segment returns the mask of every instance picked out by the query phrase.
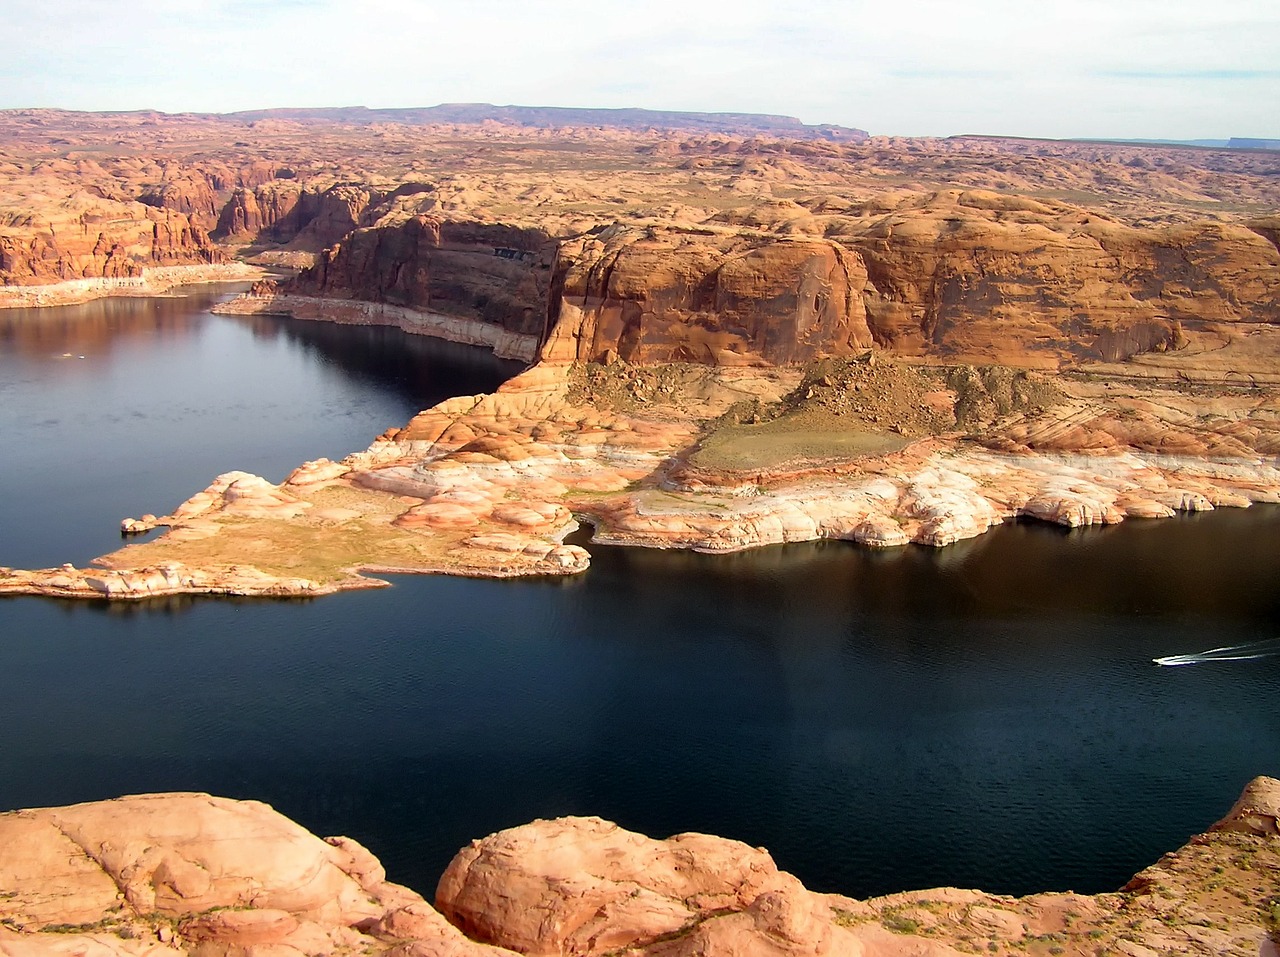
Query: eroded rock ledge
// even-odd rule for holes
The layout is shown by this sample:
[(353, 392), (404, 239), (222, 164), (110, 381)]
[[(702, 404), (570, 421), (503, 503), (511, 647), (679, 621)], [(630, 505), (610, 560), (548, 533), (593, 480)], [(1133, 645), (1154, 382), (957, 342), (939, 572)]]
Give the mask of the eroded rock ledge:
[(1280, 887), (1280, 780), (1256, 778), (1224, 819), (1139, 874), (1117, 892), (1091, 896), (1052, 892), (1017, 898), (949, 887), (863, 900), (809, 891), (760, 848), (705, 834), (681, 834), (659, 842), (595, 817), (538, 821), (475, 841), (456, 856), (438, 883), (434, 907), (416, 892), (390, 882), (373, 854), (348, 837), (318, 838), (263, 804), (194, 794), (154, 794), (58, 808), (15, 811), (0, 815), (0, 955), (291, 957), (312, 954), (387, 954), (396, 957), (622, 957), (860, 955), (949, 957), (960, 954), (1275, 955)]

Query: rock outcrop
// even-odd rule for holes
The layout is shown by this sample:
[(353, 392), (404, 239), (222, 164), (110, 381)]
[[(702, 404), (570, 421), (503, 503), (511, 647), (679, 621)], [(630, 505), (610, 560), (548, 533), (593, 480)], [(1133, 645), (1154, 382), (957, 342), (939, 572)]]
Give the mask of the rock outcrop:
[(550, 283), (550, 266), (557, 245), (541, 230), (417, 216), (397, 225), (354, 230), (339, 244), (325, 250), (317, 264), (282, 286), (283, 293), (386, 303), (485, 322), (519, 334), (539, 335), (544, 327)]
[(178, 169), (176, 177), (167, 178), (159, 184), (145, 188), (137, 198), (146, 205), (185, 214), (195, 224), (205, 231), (211, 230), (217, 221), (221, 204), (219, 195), (210, 177), (197, 169)]
[(306, 954), (389, 951), (404, 945), (396, 935), (411, 936), (423, 953), (478, 957), (493, 950), (470, 942), (429, 908), (418, 894), (386, 881), (381, 864), (359, 844), (345, 837), (323, 841), (262, 804), (194, 794), (157, 794), (58, 808), (11, 812), (0, 816), (0, 953), (9, 957), (63, 954), (124, 955), (227, 955), (289, 957)]
[[(423, 214), (360, 228), (348, 217), (316, 236), (344, 237), (281, 293), (388, 303), (497, 324), (510, 331), (542, 336), (546, 361), (602, 361), (614, 355), (632, 363), (692, 362), (726, 366), (783, 365), (854, 354), (872, 346), (919, 359), (1055, 369), (1184, 350), (1187, 358), (1218, 347), (1221, 326), (1245, 329), (1280, 327), (1280, 252), (1257, 228), (1208, 222), (1137, 229), (1077, 208), (978, 191), (951, 190), (882, 210), (866, 205), (814, 212), (794, 203), (770, 203), (694, 225), (620, 223), (563, 238), (541, 230)], [(287, 232), (305, 204), (301, 202), (266, 232)], [(267, 223), (256, 205), (235, 212)]]
[[(436, 891), (436, 906), (449, 921), (471, 937), (526, 954), (582, 955), (601, 952), (639, 950), (682, 936), (692, 937), (693, 953), (706, 945), (695, 931), (713, 917), (750, 916), (735, 928), (741, 938), (756, 930), (776, 934), (781, 946), (802, 944), (794, 952), (821, 952), (830, 946), (831, 930), (813, 918), (811, 897), (795, 878), (779, 871), (765, 850), (702, 834), (683, 834), (658, 842), (597, 818), (565, 818), (535, 823), (495, 834), (460, 851), (442, 876)], [(712, 953), (730, 942), (720, 934), (713, 934)]]
[(1122, 360), (1141, 352), (1179, 349), (1204, 321), (1280, 324), (1280, 252), (1247, 227), (1200, 222), (1138, 229), (1078, 208), (985, 192), (943, 191), (841, 230), (865, 261), (872, 288), (867, 291), (867, 312), (878, 341), (908, 354), (929, 354), (1013, 365), (1034, 365), (1038, 356), (1073, 363), (1089, 360)]
[(265, 805), (195, 794), (160, 794), (0, 814), (0, 956), (26, 957), (49, 955), (275, 957), (351, 953), (405, 957), (601, 957), (691, 957), (695, 955), (943, 957), (978, 952), (990, 954), (1265, 955), (1276, 953), (1280, 840), (1274, 828), (1280, 781), (1258, 777), (1224, 820), (1139, 874), (1118, 892), (1092, 896), (1054, 892), (1016, 898), (950, 887), (864, 900), (813, 892), (776, 866), (766, 850), (701, 833), (654, 840), (598, 818), (563, 818), (533, 823), (490, 835), (461, 850), (438, 882), (434, 908), (416, 892), (390, 882), (377, 859), (349, 837), (317, 838)]
[(282, 184), (270, 183), (253, 188), (240, 187), (235, 190), (220, 211), (213, 235), (215, 239), (255, 239), (270, 232), (277, 224), (283, 222), (298, 204), (301, 191), (300, 184), (286, 182)]
[(227, 257), (213, 246), (206, 232), (192, 221), (188, 215), (139, 203), (108, 203), (91, 194), (80, 194), (63, 203), (55, 214), (20, 231), (0, 229), (0, 283), (7, 285), (43, 285), (55, 282), (93, 278), (118, 278), (139, 277), (146, 268), (161, 266), (223, 263)]
[(849, 355), (873, 345), (862, 298), (868, 278), (860, 258), (838, 244), (823, 240), (704, 235), (668, 229), (629, 229), (616, 227), (561, 247), (549, 315), (552, 319), (543, 356), (550, 361), (600, 361), (613, 355), (635, 363), (692, 362), (719, 365), (790, 364), (827, 356)]
[[(205, 230), (279, 265), (320, 261), (283, 293), (418, 308), (548, 339), (548, 357), (581, 360), (619, 355), (630, 361), (776, 365), (849, 354), (869, 345), (929, 361), (992, 363), (1048, 369), (1177, 354), (1187, 375), (1228, 336), (1280, 325), (1280, 258), (1273, 215), (1280, 196), (1272, 161), (1262, 152), (965, 138), (943, 140), (867, 138), (779, 118), (454, 107), (423, 111), (267, 111), (225, 117), (144, 113), (105, 117), (43, 110), (0, 112), (0, 139), (11, 146), (0, 175), (0, 282), (24, 284), (134, 275), (145, 266), (217, 260)], [(596, 117), (586, 128), (556, 124), (571, 115)], [(642, 114), (659, 126), (636, 129)]]
[(614, 354), (633, 362), (689, 361), (716, 364), (784, 364), (851, 353), (875, 345), (902, 355), (1048, 369), (1095, 361), (1118, 362), (1142, 353), (1180, 350), (1195, 342), (1209, 323), (1280, 325), (1280, 251), (1254, 228), (1205, 223), (1138, 229), (1071, 207), (978, 191), (944, 191), (885, 210), (867, 206), (815, 213), (794, 203), (777, 203), (715, 219), (715, 228), (615, 227), (562, 245), (549, 313), (552, 318), (544, 357), (554, 361), (597, 361)]
[(277, 180), (252, 188), (244, 187), (236, 189), (222, 208), (213, 234), (215, 238), (289, 244), (289, 248), (317, 252), (337, 243), (364, 222), (365, 212), (384, 200), (383, 192), (361, 184), (338, 184), (324, 188), (306, 189), (298, 182)]

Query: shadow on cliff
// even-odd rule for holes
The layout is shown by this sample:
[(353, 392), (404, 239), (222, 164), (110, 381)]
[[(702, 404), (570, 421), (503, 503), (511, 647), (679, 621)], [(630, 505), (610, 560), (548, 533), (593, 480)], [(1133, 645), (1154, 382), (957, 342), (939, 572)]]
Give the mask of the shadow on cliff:
[(498, 358), (486, 349), (408, 333), (388, 326), (357, 326), (268, 315), (234, 317), (252, 330), (255, 339), (268, 340), (283, 337), (364, 384), (401, 397), (416, 409), (425, 409), (454, 396), (492, 392), (526, 367), (521, 362)]

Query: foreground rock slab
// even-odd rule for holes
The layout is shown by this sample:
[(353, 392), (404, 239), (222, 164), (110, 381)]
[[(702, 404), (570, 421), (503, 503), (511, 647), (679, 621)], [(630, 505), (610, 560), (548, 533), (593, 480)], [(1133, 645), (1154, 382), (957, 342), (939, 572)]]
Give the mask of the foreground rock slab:
[[(381, 864), (359, 844), (343, 837), (323, 841), (265, 805), (194, 794), (154, 794), (67, 807), (0, 814), (0, 955), (86, 954), (117, 955), (202, 954), (293, 955), (391, 949), (395, 941), (369, 935), (371, 930), (395, 922), (404, 909), (430, 911), (417, 894), (387, 882)], [(490, 950), (473, 944), (436, 915), (414, 922), (414, 937), (432, 953), (460, 954)]]
[(388, 881), (380, 863), (361, 845), (342, 836), (321, 840), (261, 803), (193, 794), (159, 794), (0, 815), (0, 955), (228, 955), (262, 957), (355, 953), (419, 957), (502, 957), (510, 954), (603, 956), (793, 955), (1124, 954), (1275, 955), (1280, 901), (1280, 780), (1257, 777), (1222, 821), (1143, 871), (1118, 892), (1093, 896), (1051, 892), (1018, 898), (947, 887), (864, 900), (810, 892), (793, 876), (779, 870), (765, 849), (699, 833), (654, 840), (595, 817), (540, 821), (491, 835), (460, 851), (439, 881), (434, 907), (415, 892)]

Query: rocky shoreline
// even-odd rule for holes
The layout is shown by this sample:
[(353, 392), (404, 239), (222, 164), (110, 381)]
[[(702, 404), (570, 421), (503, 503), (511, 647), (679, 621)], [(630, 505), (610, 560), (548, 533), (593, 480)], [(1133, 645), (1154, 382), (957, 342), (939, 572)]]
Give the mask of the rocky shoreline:
[(911, 891), (865, 900), (814, 892), (778, 867), (765, 849), (695, 832), (656, 841), (595, 817), (540, 820), (474, 841), (455, 856), (438, 883), (433, 904), (413, 890), (390, 882), (376, 857), (350, 837), (318, 838), (264, 804), (188, 793), (140, 795), (66, 807), (0, 813), (0, 956), (25, 957), (79, 954), (101, 957), (301, 957), (305, 954), (358, 954), (400, 957), (691, 957), (695, 955), (945, 957), (974, 953), (1145, 957), (1190, 954), (1274, 957), (1280, 940), (1280, 781), (1262, 776), (1250, 782), (1227, 816), (1111, 893), (1045, 892), (1019, 898), (951, 887)]
[(275, 293), (243, 295), (215, 306), (211, 311), (224, 315), (283, 315), (295, 318), (358, 325), (380, 325), (398, 328), (407, 333), (428, 336), (457, 343), (489, 348), (497, 357), (531, 362), (536, 358), (538, 339), (534, 336), (512, 332), (482, 321), (448, 316), (419, 309), (357, 300)]
[(259, 279), (265, 274), (262, 269), (242, 263), (164, 266), (143, 269), (140, 275), (114, 278), (98, 277), (65, 281), (44, 285), (0, 285), (0, 309), (45, 307), (77, 304), (107, 297), (143, 297), (163, 295), (180, 286), (205, 283), (249, 281)]

